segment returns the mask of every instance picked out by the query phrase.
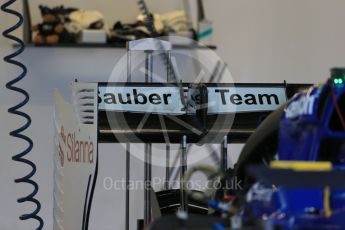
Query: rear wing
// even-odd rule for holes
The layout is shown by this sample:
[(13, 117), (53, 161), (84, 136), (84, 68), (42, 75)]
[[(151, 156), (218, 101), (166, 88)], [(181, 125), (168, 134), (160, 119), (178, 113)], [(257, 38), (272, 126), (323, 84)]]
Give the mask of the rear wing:
[[(254, 131), (259, 124), (270, 112), (283, 105), (295, 93), (310, 85), (270, 84), (191, 84), (119, 83), (72, 83), (72, 102), (67, 101), (55, 90), (55, 149), (54, 160), (55, 164), (54, 181), (54, 229), (88, 229), (93, 197), (97, 180), (98, 168), (98, 143), (179, 143), (183, 140), (181, 147), (181, 158), (186, 160), (187, 143), (220, 143), (224, 143), (222, 149), (223, 160), (227, 155), (227, 135), (229, 142), (244, 142)], [(126, 149), (126, 183), (129, 183), (130, 159), (130, 150)], [(129, 191), (127, 186), (126, 195), (126, 218), (128, 223), (129, 214)], [(152, 210), (149, 206), (144, 210)], [(147, 198), (146, 206), (150, 204)]]
[(267, 115), (286, 103), (289, 98), (299, 91), (311, 86), (304, 84), (197, 84), (187, 83), (181, 86), (177, 84), (145, 83), (99, 83), (98, 92), (99, 142), (104, 143), (112, 142), (151, 143), (180, 143), (182, 136), (187, 135), (189, 143), (220, 143), (224, 136), (228, 136), (229, 142), (245, 142)]

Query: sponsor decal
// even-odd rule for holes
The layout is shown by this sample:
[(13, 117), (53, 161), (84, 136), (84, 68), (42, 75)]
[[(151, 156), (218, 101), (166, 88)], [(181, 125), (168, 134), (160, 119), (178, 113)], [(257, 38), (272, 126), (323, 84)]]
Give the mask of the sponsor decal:
[(129, 111), (130, 112), (141, 112), (164, 113), (168, 113), (172, 114), (174, 113), (181, 114), (183, 106), (179, 94), (179, 88), (175, 87), (161, 87), (158, 89), (155, 87), (115, 87), (100, 87), (98, 96), (99, 108), (101, 110), (107, 110), (123, 112)]
[[(189, 108), (185, 109), (181, 102), (179, 87), (165, 87), (163, 86), (158, 88), (154, 87), (109, 86), (99, 88), (98, 102), (100, 110), (123, 112), (147, 112), (163, 114), (184, 114), (188, 111), (195, 111), (195, 108)], [(286, 95), (284, 87), (208, 87), (208, 114), (244, 112), (273, 111), (286, 102)], [(188, 106), (195, 107), (195, 105), (200, 104), (200, 95), (196, 95), (196, 90), (185, 87), (184, 92)]]
[(156, 105), (162, 105), (160, 104), (168, 105), (171, 101), (172, 94), (170, 93), (163, 94), (155, 93), (150, 93), (148, 94), (143, 92), (139, 93), (137, 89), (133, 89), (131, 93), (125, 93), (125, 96), (121, 93), (106, 93), (102, 96), (104, 97), (99, 97), (99, 99), (100, 103), (111, 104), (120, 104), (124, 105), (126, 104), (145, 105), (149, 104)]
[(230, 103), (236, 105), (246, 104), (247, 105), (256, 105), (261, 104), (259, 105), (264, 105), (265, 103), (271, 105), (272, 103), (276, 105), (279, 105), (279, 99), (277, 95), (275, 94), (257, 94), (259, 95), (251, 94), (249, 93), (244, 95), (236, 94), (231, 94), (228, 98), (226, 94), (230, 94), (230, 90), (226, 89), (216, 89), (215, 92), (216, 93), (220, 94), (221, 101), (222, 105), (228, 105), (228, 103)]
[(65, 155), (61, 145), (61, 143), (59, 143), (58, 150), (59, 157), (60, 159), (60, 163), (61, 167), (64, 167), (64, 155)]
[(59, 134), (59, 139), (57, 148), (60, 160), (60, 163), (63, 168), (65, 161), (69, 163), (80, 163), (93, 164), (94, 160), (94, 151), (95, 151), (93, 142), (89, 140), (84, 140), (78, 139), (78, 137), (75, 132), (71, 132), (65, 133), (65, 129), (64, 129), (63, 125)]
[(314, 96), (306, 96), (304, 95), (302, 96), (296, 100), (291, 102), (286, 109), (285, 113), (285, 117), (288, 119), (292, 119), (300, 116), (307, 115), (312, 115), (313, 113), (314, 108), (316, 100), (316, 97)]
[(208, 87), (209, 95), (209, 105), (208, 112), (211, 114), (231, 113), (252, 112), (256, 112), (273, 111), (286, 102), (286, 95), (284, 87)]

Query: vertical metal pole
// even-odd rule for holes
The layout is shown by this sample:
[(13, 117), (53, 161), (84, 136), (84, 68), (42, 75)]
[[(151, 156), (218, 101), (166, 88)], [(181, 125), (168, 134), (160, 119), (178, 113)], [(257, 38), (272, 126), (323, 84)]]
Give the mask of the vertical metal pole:
[(129, 189), (130, 185), (130, 143), (127, 143), (126, 146), (126, 199), (126, 205), (125, 209), (126, 213), (125, 228), (127, 230), (129, 230), (129, 224), (130, 206), (130, 193)]
[(169, 184), (170, 176), (170, 169), (171, 171), (170, 166), (170, 144), (166, 144), (166, 170), (165, 183), (164, 188), (167, 190), (171, 189), (170, 188)]
[(152, 160), (152, 145), (150, 144), (145, 144), (145, 169), (144, 176), (145, 178), (144, 183), (145, 181), (144, 202), (145, 209), (144, 216), (144, 223), (146, 227), (150, 222), (152, 220), (151, 209), (151, 203), (152, 199), (151, 194), (151, 190), (152, 166), (151, 162)]
[[(171, 171), (170, 164), (170, 150), (171, 148), (170, 143), (167, 143), (166, 148), (166, 174), (165, 189), (168, 190), (170, 189), (169, 185), (170, 175), (170, 169)], [(167, 53), (167, 83), (170, 83), (171, 81), (171, 53), (170, 49)]]
[(146, 83), (154, 81), (153, 80), (153, 52), (152, 50), (149, 50), (145, 51), (146, 56), (145, 61), (145, 81)]
[(227, 161), (228, 161), (227, 157), (228, 159), (228, 138), (229, 137), (225, 136), (222, 142), (221, 147), (221, 169), (224, 174), (228, 167)]
[(188, 211), (188, 198), (186, 193), (186, 189), (184, 181), (184, 176), (187, 170), (187, 138), (185, 134), (182, 139), (181, 148), (181, 166), (180, 164), (181, 169), (180, 180), (181, 206), (181, 211), (189, 212)]
[[(125, 229), (128, 230), (129, 230), (129, 225), (130, 219), (129, 221), (130, 211), (130, 193), (129, 189), (130, 183), (130, 143), (127, 143), (126, 146), (126, 184), (125, 207)], [(131, 52), (128, 48), (127, 50), (127, 82), (130, 82), (131, 80)]]
[[(151, 192), (152, 168), (152, 144), (145, 144), (145, 163), (144, 168), (145, 172), (144, 173), (145, 180), (144, 201), (144, 223), (146, 227), (151, 222), (152, 218), (152, 209), (151, 205), (152, 201)], [(152, 82), (153, 80), (153, 51), (149, 50), (144, 52), (146, 53), (145, 68), (146, 72), (145, 73), (145, 82)]]
[(132, 78), (131, 80), (131, 50), (128, 49), (127, 52), (127, 82), (131, 82)]
[(174, 78), (173, 80), (171, 74), (172, 72), (172, 68), (174, 68), (170, 65), (172, 65), (171, 58), (171, 53), (170, 49), (167, 53), (167, 60), (168, 58), (167, 63), (167, 82), (169, 83), (173, 82)]

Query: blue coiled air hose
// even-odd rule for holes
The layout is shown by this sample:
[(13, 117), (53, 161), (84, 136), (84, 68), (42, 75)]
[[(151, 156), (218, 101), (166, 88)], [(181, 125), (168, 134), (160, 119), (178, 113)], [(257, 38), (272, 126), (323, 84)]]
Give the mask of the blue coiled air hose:
[(6, 85), (7, 89), (18, 93), (24, 96), (24, 98), (21, 102), (14, 106), (8, 109), (9, 113), (20, 117), (26, 120), (25, 124), (15, 130), (10, 132), (10, 136), (23, 140), (28, 143), (28, 147), (23, 151), (16, 155), (12, 158), (14, 161), (29, 165), (32, 169), (30, 173), (23, 177), (15, 180), (15, 183), (24, 183), (29, 184), (33, 186), (33, 191), (28, 195), (17, 200), (18, 203), (23, 203), (28, 202), (33, 203), (37, 206), (34, 211), (30, 213), (21, 215), (19, 218), (21, 220), (28, 220), (33, 219), (39, 222), (37, 229), (42, 229), (44, 224), (43, 220), (38, 214), (41, 208), (41, 204), (35, 197), (38, 192), (39, 187), (37, 183), (31, 179), (36, 174), (36, 165), (31, 161), (25, 158), (29, 154), (33, 148), (33, 141), (27, 136), (22, 133), (29, 128), (31, 124), (31, 117), (27, 114), (20, 110), (29, 102), (30, 98), (29, 94), (23, 89), (16, 86), (16, 84), (25, 78), (27, 73), (27, 69), (25, 65), (14, 59), (22, 54), (25, 49), (25, 45), (23, 41), (17, 37), (11, 34), (14, 31), (21, 27), (23, 23), (24, 19), (21, 13), (10, 8), (10, 6), (16, 2), (16, 0), (8, 0), (1, 6), (1, 10), (6, 13), (14, 16), (18, 18), (17, 23), (4, 31), (3, 36), (19, 45), (19, 48), (14, 52), (5, 57), (4, 56), (4, 61), (8, 63), (16, 66), (22, 70), (21, 74), (17, 77), (10, 81)]

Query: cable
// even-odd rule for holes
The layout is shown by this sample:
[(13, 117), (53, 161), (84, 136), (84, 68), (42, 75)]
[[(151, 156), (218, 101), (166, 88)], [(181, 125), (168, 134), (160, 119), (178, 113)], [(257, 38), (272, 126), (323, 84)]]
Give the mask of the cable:
[(336, 111), (342, 126), (345, 131), (345, 122), (344, 117), (337, 101), (337, 97), (333, 89), (332, 92), (332, 98)]
[(20, 203), (30, 202), (35, 204), (36, 208), (33, 212), (28, 214), (24, 214), (19, 217), (20, 220), (27, 220), (34, 219), (38, 221), (40, 225), (36, 228), (39, 230), (43, 229), (44, 222), (42, 218), (38, 214), (41, 208), (41, 204), (35, 197), (38, 192), (39, 188), (38, 184), (34, 181), (32, 179), (36, 172), (36, 166), (33, 162), (23, 157), (27, 156), (33, 148), (33, 141), (29, 137), (24, 135), (23, 132), (29, 128), (31, 124), (31, 117), (27, 114), (21, 111), (20, 110), (29, 102), (30, 98), (29, 94), (23, 89), (15, 86), (19, 82), (25, 77), (27, 73), (27, 69), (25, 65), (14, 59), (18, 56), (23, 53), (25, 49), (25, 45), (23, 41), (17, 37), (12, 35), (11, 33), (21, 27), (24, 21), (22, 14), (17, 11), (8, 8), (17, 1), (15, 0), (8, 0), (1, 6), (1, 10), (6, 13), (15, 16), (19, 19), (17, 23), (4, 31), (3, 34), (4, 37), (19, 44), (19, 48), (13, 53), (5, 57), (4, 56), (4, 61), (15, 66), (19, 67), (22, 71), (20, 75), (6, 84), (6, 88), (10, 90), (18, 93), (24, 96), (24, 100), (12, 107), (8, 109), (8, 112), (14, 115), (24, 118), (26, 121), (26, 123), (17, 129), (10, 132), (10, 136), (23, 140), (28, 143), (28, 147), (20, 153), (12, 157), (13, 160), (30, 166), (32, 169), (30, 173), (23, 177), (15, 180), (15, 183), (24, 183), (29, 184), (33, 186), (33, 192), (26, 196), (18, 199), (17, 202)]

